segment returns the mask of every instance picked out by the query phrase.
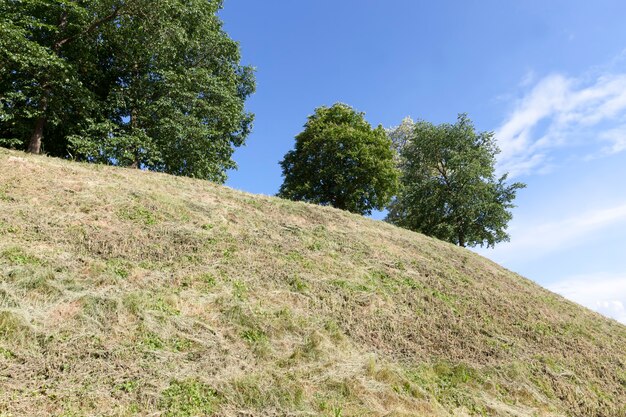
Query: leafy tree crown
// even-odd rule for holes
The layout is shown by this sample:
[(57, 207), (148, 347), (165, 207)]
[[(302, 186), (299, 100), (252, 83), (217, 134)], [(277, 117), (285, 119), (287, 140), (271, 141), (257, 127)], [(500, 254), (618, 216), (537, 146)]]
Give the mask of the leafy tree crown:
[(491, 245), (510, 239), (505, 229), (512, 217), (511, 210), (517, 190), (526, 187), (523, 183), (506, 184), (507, 173), (497, 178), (495, 172), (496, 156), (499, 151), (492, 132), (477, 132), (468, 116), (460, 113), (456, 123), (436, 125), (425, 121), (416, 122), (409, 138), (402, 144), (399, 160), (401, 175), (401, 190), (391, 204), (387, 220), (397, 225), (464, 246)]
[(338, 103), (330, 107), (319, 107), (308, 119), (303, 131), (296, 136), (295, 148), (287, 153), (281, 163), (284, 179), (278, 195), (284, 198), (331, 206), (357, 213), (368, 214), (374, 209), (382, 209), (390, 200), (397, 188), (397, 173), (393, 160), (394, 153), (391, 147), (391, 143), (382, 127), (372, 128), (361, 113), (344, 104)]

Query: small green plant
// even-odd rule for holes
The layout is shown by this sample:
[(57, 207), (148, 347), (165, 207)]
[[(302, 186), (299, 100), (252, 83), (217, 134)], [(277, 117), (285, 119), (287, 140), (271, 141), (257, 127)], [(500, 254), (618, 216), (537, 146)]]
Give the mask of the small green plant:
[(201, 274), (199, 278), (199, 280), (203, 283), (208, 287), (214, 287), (216, 284), (216, 279), (214, 275), (208, 272), (207, 273)]
[(239, 281), (234, 281), (233, 284), (233, 294), (236, 299), (240, 300), (244, 300), (246, 297), (248, 290), (247, 286), (243, 282)]
[(107, 266), (110, 271), (116, 276), (120, 278), (125, 279), (130, 276), (130, 271), (131, 267), (130, 267), (129, 263), (122, 259), (111, 259), (107, 261)]
[(228, 247), (222, 251), (222, 257), (224, 261), (230, 261), (234, 259), (237, 251), (237, 248), (233, 245)]
[(138, 381), (133, 379), (129, 379), (117, 385), (116, 384), (116, 389), (122, 392), (129, 393), (133, 392), (139, 387), (139, 383)]
[(176, 316), (180, 315), (180, 310), (176, 306), (174, 300), (170, 297), (160, 295), (155, 297), (150, 306), (152, 310), (161, 312), (167, 315), (172, 316)]
[(267, 336), (262, 330), (256, 329), (248, 329), (243, 331), (241, 335), (244, 340), (251, 344), (258, 344), (263, 343), (267, 341)]
[(323, 247), (323, 243), (319, 240), (314, 240), (307, 245), (307, 248), (312, 251), (320, 251)]
[(151, 350), (159, 350), (164, 348), (164, 344), (160, 337), (154, 333), (150, 332), (148, 332), (144, 337), (142, 341), (142, 344)]
[(295, 291), (300, 293), (305, 292), (308, 287), (307, 285), (299, 276), (295, 275), (290, 279), (289, 284), (291, 288)]

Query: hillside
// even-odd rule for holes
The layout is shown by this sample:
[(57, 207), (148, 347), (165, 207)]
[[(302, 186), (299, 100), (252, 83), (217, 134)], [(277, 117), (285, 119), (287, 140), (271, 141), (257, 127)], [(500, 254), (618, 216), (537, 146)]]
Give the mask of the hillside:
[(626, 416), (626, 328), (546, 290), (472, 252), (412, 232), (338, 210), (243, 193), (202, 181), (125, 169), (76, 163), (0, 150), (0, 416), (130, 416), (134, 415), (201, 416), (568, 416)]

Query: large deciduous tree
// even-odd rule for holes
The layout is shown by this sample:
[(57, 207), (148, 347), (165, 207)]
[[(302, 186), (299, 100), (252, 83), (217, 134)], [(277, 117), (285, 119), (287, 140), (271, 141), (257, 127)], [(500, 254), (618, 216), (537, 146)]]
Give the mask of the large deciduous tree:
[(507, 174), (496, 178), (495, 172), (496, 156), (499, 151), (496, 145), (493, 132), (477, 132), (469, 118), (464, 114), (460, 114), (456, 123), (436, 125), (423, 121), (416, 122), (410, 136), (401, 144), (399, 162), (401, 177), (400, 191), (390, 206), (387, 220), (394, 224), (463, 246), (487, 245), (493, 247), (496, 243), (510, 239), (505, 229), (512, 216), (510, 209), (514, 207), (513, 202), (517, 190), (526, 187), (523, 183), (506, 184)]
[(90, 161), (145, 168), (175, 174), (224, 181), (226, 169), (236, 167), (231, 158), (234, 147), (240, 146), (250, 131), (253, 116), (244, 109), (244, 101), (254, 90), (254, 78), (252, 68), (240, 65), (239, 45), (228, 37), (217, 14), (223, 3), (218, 0), (95, 0), (79, 1), (39, 0), (7, 1), (0, 6), (0, 141), (38, 153), (43, 149), (48, 154), (73, 157)]
[(364, 114), (356, 111), (347, 105), (338, 103), (330, 107), (319, 107), (308, 119), (303, 131), (296, 136), (295, 149), (288, 152), (280, 163), (285, 177), (278, 195), (285, 198), (332, 206), (341, 209), (362, 214), (369, 214), (374, 209), (382, 209), (390, 200), (397, 188), (397, 171), (394, 165), (391, 143), (382, 127), (373, 128), (364, 118)]
[(22, 146), (30, 152), (37, 153), (41, 151), (44, 132), (50, 132), (49, 148), (53, 153), (64, 140), (51, 133), (61, 127), (68, 127), (74, 123), (80, 113), (93, 106), (91, 93), (81, 79), (81, 74), (91, 56), (91, 50), (85, 45), (86, 36), (101, 23), (100, 17), (92, 18), (89, 14), (86, 2), (67, 2), (39, 0), (7, 1), (0, 2), (0, 142), (5, 145)]

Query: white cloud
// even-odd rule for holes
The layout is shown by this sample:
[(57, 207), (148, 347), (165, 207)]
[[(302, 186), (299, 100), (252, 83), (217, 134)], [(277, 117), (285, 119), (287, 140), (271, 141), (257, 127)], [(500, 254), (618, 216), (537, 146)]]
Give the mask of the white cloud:
[(604, 132), (600, 135), (600, 139), (601, 139), (609, 144), (600, 150), (600, 155), (608, 155), (618, 153), (626, 150), (626, 123), (616, 128), (608, 130)]
[(626, 73), (598, 75), (590, 80), (567, 77), (560, 74), (554, 74), (537, 81), (515, 104), (512, 112), (496, 131), (496, 137), (502, 152), (499, 158), (499, 171), (509, 172), (512, 177), (544, 170), (550, 162), (552, 153), (557, 149), (592, 146), (594, 150), (589, 155), (604, 156), (626, 150)]
[(555, 251), (578, 245), (588, 244), (592, 235), (622, 223), (626, 223), (626, 203), (611, 207), (592, 210), (571, 217), (538, 224), (533, 224), (522, 227), (518, 226), (510, 231), (512, 236), (512, 241), (508, 243), (502, 243), (494, 249), (486, 249), (478, 250), (482, 255), (505, 262), (514, 257), (522, 257), (526, 260), (543, 256)]
[(600, 313), (613, 318), (622, 323), (626, 324), (626, 275), (593, 274), (593, 275), (570, 277), (547, 286), (550, 290)]

